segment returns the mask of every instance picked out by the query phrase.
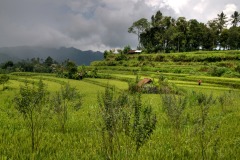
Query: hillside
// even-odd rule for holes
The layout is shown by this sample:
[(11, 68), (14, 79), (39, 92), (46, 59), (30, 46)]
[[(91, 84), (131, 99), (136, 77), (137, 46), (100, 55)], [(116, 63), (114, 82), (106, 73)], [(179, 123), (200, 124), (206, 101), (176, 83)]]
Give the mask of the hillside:
[(177, 53), (171, 53), (167, 54), (163, 53), (151, 54), (130, 54), (132, 55), (124, 54), (108, 54), (105, 60), (101, 61), (96, 61), (90, 64), (93, 66), (98, 66), (98, 69), (120, 71), (130, 71), (139, 72), (143, 71), (165, 73), (176, 73), (180, 74), (201, 75), (214, 76), (221, 77), (219, 76), (230, 77), (240, 77), (239, 70), (240, 72), (240, 51), (197, 51), (199, 52)]
[(49, 56), (53, 58), (55, 60), (59, 62), (63, 62), (65, 60), (69, 59), (73, 61), (79, 65), (89, 65), (92, 61), (101, 60), (103, 59), (103, 54), (100, 52), (95, 52), (90, 50), (88, 51), (82, 51), (75, 48), (67, 48), (63, 47), (56, 49), (58, 48), (51, 48), (37, 47), (21, 46), (19, 47), (6, 47), (0, 48), (0, 63), (6, 62), (6, 60), (10, 60), (15, 62), (28, 59), (35, 58), (45, 59)]
[(124, 80), (126, 81), (135, 79), (137, 74), (141, 78), (148, 77), (158, 79), (162, 77), (166, 78), (171, 82), (178, 86), (189, 88), (190, 86), (195, 87), (197, 81), (200, 80), (204, 81), (205, 88), (209, 84), (207, 83), (217, 85), (214, 89), (219, 89), (219, 85), (224, 86), (235, 88), (240, 88), (240, 80), (239, 82), (240, 74), (240, 51), (197, 51), (199, 52), (177, 53), (171, 53), (167, 54), (163, 53), (151, 54), (133, 54), (129, 55), (119, 54), (108, 54), (105, 60), (92, 62), (91, 65), (92, 68), (96, 67), (98, 68), (98, 72), (103, 74), (107, 77), (110, 77), (114, 79)]

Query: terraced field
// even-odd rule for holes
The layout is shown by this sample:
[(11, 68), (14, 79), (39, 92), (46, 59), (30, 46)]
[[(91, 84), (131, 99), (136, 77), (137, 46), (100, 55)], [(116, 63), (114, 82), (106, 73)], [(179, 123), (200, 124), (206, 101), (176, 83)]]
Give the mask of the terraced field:
[[(143, 59), (135, 55), (127, 61), (123, 61), (116, 66), (100, 66), (94, 65), (85, 67), (90, 70), (97, 66), (98, 72), (98, 78), (85, 78), (82, 80), (76, 80), (56, 77), (56, 74), (24, 73), (9, 73), (10, 81), (5, 85), (5, 89), (0, 91), (0, 159), (239, 159), (240, 155), (239, 149), (240, 143), (240, 80), (234, 68), (240, 63), (236, 59), (226, 62), (224, 61), (220, 64), (232, 63), (232, 67), (227, 68), (225, 72), (222, 76), (214, 76), (198, 70), (204, 67), (203, 61), (204, 58), (209, 60), (209, 56), (201, 54), (205, 57), (198, 60), (195, 55), (185, 57), (185, 59), (194, 59), (198, 62), (172, 62), (173, 57), (163, 56), (164, 62), (154, 62), (155, 67), (150, 67), (149, 55), (144, 55)], [(82, 103), (80, 108), (76, 110), (71, 106), (76, 100), (69, 102), (69, 107), (66, 113), (67, 116), (64, 133), (61, 127), (61, 114), (57, 114), (56, 110), (50, 110), (44, 114), (46, 117), (35, 122), (44, 123), (44, 125), (38, 129), (39, 133), (36, 149), (32, 151), (31, 144), (31, 131), (25, 117), (16, 108), (15, 98), (20, 95), (20, 88), (25, 85), (27, 80), (29, 86), (39, 87), (37, 84), (41, 78), (49, 93), (48, 96), (49, 100), (47, 104), (42, 104), (50, 108), (54, 107), (56, 99), (56, 95), (61, 92), (61, 88), (68, 84), (72, 87), (75, 87), (82, 96)], [(136, 150), (136, 134), (142, 131), (136, 132), (134, 128), (135, 117), (133, 108), (135, 103), (130, 102), (125, 104), (126, 100), (132, 100), (138, 94), (128, 93), (129, 88), (129, 84), (135, 82), (138, 74), (139, 79), (148, 78), (152, 79), (154, 85), (159, 86), (158, 81), (160, 77), (170, 84), (175, 86), (180, 90), (184, 90), (183, 94), (176, 95), (172, 94), (141, 94), (139, 101), (143, 115), (150, 111), (143, 108), (150, 107), (152, 112), (156, 117), (156, 125), (150, 133), (141, 135), (144, 140), (139, 150)], [(120, 124), (115, 125), (116, 131), (112, 134), (106, 131), (105, 121), (108, 117), (108, 115), (103, 116), (103, 108), (110, 104), (116, 107), (120, 106), (123, 102), (124, 106), (113, 116), (120, 116), (117, 114), (131, 114), (129, 123), (130, 133), (125, 135), (126, 132)], [(112, 97), (101, 103), (101, 99), (105, 96), (109, 96), (105, 91), (105, 87), (116, 88)], [(147, 124), (150, 120), (143, 116), (139, 123)], [(184, 57), (183, 55), (175, 56), (175, 61)], [(221, 62), (213, 62), (207, 66), (213, 65), (217, 66)], [(148, 64), (144, 66), (130, 66), (143, 63)], [(231, 70), (232, 78), (226, 71)], [(202, 80), (202, 84), (198, 86), (198, 80)], [(153, 59), (157, 60), (158, 55), (154, 55)], [(222, 52), (218, 58), (225, 55)], [(232, 54), (235, 59), (237, 54)], [(126, 98), (120, 98), (126, 94)], [(116, 118), (114, 122), (120, 120)], [(144, 126), (140, 129), (144, 130)]]

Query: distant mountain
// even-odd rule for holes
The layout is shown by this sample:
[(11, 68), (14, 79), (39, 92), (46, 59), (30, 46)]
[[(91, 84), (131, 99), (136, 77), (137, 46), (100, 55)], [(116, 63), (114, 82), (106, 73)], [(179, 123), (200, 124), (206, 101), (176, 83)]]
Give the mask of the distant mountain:
[(25, 46), (22, 46), (18, 47), (4, 47), (0, 48), (0, 63), (6, 62), (6, 61), (10, 60), (14, 62), (35, 58), (39, 58), (44, 60), (49, 56), (51, 57), (58, 62), (62, 62), (68, 59), (74, 61), (76, 64), (81, 65), (89, 65), (92, 61), (101, 60), (103, 59), (103, 53), (98, 51), (96, 52), (90, 50), (88, 51), (82, 51), (72, 47), (70, 48), (62, 47), (57, 49), (57, 48), (34, 47)]

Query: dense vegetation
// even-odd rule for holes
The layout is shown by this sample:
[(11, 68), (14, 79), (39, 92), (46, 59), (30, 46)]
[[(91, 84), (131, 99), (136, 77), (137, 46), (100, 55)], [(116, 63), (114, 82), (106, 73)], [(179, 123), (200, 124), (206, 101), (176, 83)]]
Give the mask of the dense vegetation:
[[(92, 63), (92, 66), (97, 66), (98, 70), (119, 70), (131, 72), (135, 72), (135, 73), (143, 71), (150, 73), (152, 72), (153, 74), (157, 72), (166, 74), (167, 73), (179, 74), (196, 75), (222, 77), (234, 77), (239, 78), (240, 74), (239, 70), (240, 66), (239, 60), (240, 60), (240, 51), (198, 51), (194, 52), (190, 52), (163, 54), (162, 53), (156, 54), (114, 54), (108, 51), (105, 55), (105, 61), (96, 61)], [(178, 75), (176, 78), (180, 78)]]
[[(131, 33), (137, 34), (139, 42), (139, 48), (144, 49), (145, 51), (150, 53), (155, 52), (164, 52), (168, 53), (173, 52), (184, 52), (195, 51), (200, 49), (204, 50), (229, 49), (240, 49), (240, 27), (237, 26), (240, 21), (240, 15), (236, 10), (229, 19), (223, 11), (217, 15), (217, 18), (210, 20), (205, 24), (194, 19), (186, 20), (185, 16), (175, 19), (170, 16), (164, 16), (161, 11), (157, 11), (155, 15), (152, 15), (150, 23), (146, 18), (142, 18), (134, 22), (128, 30)], [(227, 28), (228, 21), (231, 27)]]
[[(93, 62), (91, 66), (77, 66), (72, 63), (65, 65), (62, 78), (56, 73), (13, 72), (1, 75), (0, 82), (4, 85), (0, 93), (0, 159), (7, 159), (235, 159), (239, 158), (240, 128), (240, 114), (239, 105), (240, 87), (239, 72), (239, 51), (219, 51), (217, 52), (173, 53), (169, 54), (136, 54), (132, 55), (107, 53), (104, 61)], [(139, 81), (145, 77), (151, 78), (153, 82), (140, 89), (136, 87)], [(84, 73), (82, 79), (74, 76), (78, 73)], [(198, 79), (202, 81), (201, 85), (198, 84)]]

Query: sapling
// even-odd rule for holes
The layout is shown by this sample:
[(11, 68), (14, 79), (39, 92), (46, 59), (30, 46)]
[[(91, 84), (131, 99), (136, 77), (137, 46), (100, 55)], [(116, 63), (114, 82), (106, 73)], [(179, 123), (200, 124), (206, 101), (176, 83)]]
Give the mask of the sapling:
[(15, 107), (23, 117), (26, 123), (26, 125), (31, 135), (31, 142), (32, 152), (33, 152), (38, 149), (38, 146), (40, 142), (41, 134), (42, 130), (45, 126), (49, 111), (48, 104), (48, 93), (41, 79), (39, 81), (36, 88), (34, 84), (30, 85), (27, 81), (25, 82), (24, 86), (20, 86), (20, 92), (13, 100)]
[(163, 96), (162, 94), (162, 102), (163, 110), (166, 114), (168, 118), (169, 121), (173, 127), (176, 131), (180, 131), (181, 125), (182, 125), (183, 115), (185, 109), (187, 104), (187, 98), (185, 97), (178, 97), (175, 95), (168, 94), (164, 94)]
[(60, 91), (55, 93), (52, 98), (52, 104), (54, 112), (57, 115), (58, 121), (61, 127), (61, 130), (64, 134), (66, 131), (66, 126), (68, 119), (68, 111), (71, 106), (74, 110), (79, 110), (82, 105), (82, 101), (83, 95), (78, 92), (75, 87), (71, 87), (69, 83), (68, 83), (63, 86), (62, 85)]
[(222, 109), (222, 112), (225, 113), (226, 111), (226, 106), (233, 105), (234, 99), (233, 101), (234, 97), (233, 99), (233, 94), (230, 92), (224, 92), (223, 94), (218, 97), (218, 100)]
[(157, 123), (156, 115), (153, 113), (152, 108), (150, 105), (146, 106), (143, 105), (141, 99), (141, 95), (139, 94), (135, 95), (134, 94), (132, 107), (134, 108), (134, 113), (133, 117), (134, 117), (133, 123), (132, 136), (136, 146), (136, 151), (138, 152), (141, 146), (143, 146), (149, 139), (156, 127), (156, 121)]
[(212, 94), (208, 95), (201, 93), (197, 93), (199, 94), (195, 94), (196, 98), (197, 105), (199, 106), (200, 110), (200, 117), (198, 119), (198, 124), (197, 128), (200, 142), (201, 153), (202, 157), (203, 160), (207, 158), (206, 155), (207, 157), (206, 153), (207, 145), (209, 142), (207, 138), (207, 123), (209, 112), (210, 106), (215, 103), (215, 101)]
[(110, 159), (114, 157), (115, 150), (120, 150), (115, 147), (120, 146), (118, 143), (119, 134), (123, 133), (127, 136), (131, 137), (136, 147), (137, 152), (141, 146), (145, 144), (150, 137), (154, 130), (156, 126), (156, 116), (153, 112), (150, 105), (145, 107), (142, 103), (140, 94), (132, 95), (123, 92), (117, 97), (114, 89), (107, 86), (104, 94), (98, 95), (98, 101), (102, 116), (103, 121), (102, 132), (103, 144), (105, 151), (106, 156)]
[(182, 127), (184, 124), (184, 120), (186, 119), (184, 116), (184, 112), (186, 108), (187, 104), (187, 99), (186, 97), (182, 97), (170, 94), (164, 94), (160, 96), (162, 97), (162, 103), (163, 111), (164, 111), (166, 115), (171, 128), (172, 128), (173, 134), (172, 134), (174, 142), (173, 140), (173, 144), (175, 152), (176, 151), (180, 149), (181, 149), (181, 135)]

